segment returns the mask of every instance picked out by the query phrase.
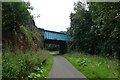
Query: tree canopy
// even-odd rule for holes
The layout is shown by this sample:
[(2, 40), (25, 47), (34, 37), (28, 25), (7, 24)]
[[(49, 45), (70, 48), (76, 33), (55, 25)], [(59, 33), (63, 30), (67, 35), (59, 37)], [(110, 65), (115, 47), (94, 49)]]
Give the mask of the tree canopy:
[(29, 2), (13, 2), (15, 3), (11, 2), (3, 2), (2, 5), (2, 30), (3, 40), (2, 38), (3, 42), (3, 48), (5, 48), (7, 44), (7, 46), (13, 46), (24, 49), (29, 49), (35, 47), (33, 48), (38, 48), (39, 45), (42, 44), (42, 37), (40, 32), (37, 28), (34, 21), (33, 17), (30, 13), (30, 10), (34, 9), (31, 7)]
[(71, 22), (71, 26), (72, 27), (68, 28), (68, 33), (73, 37), (74, 41), (72, 47), (73, 48), (78, 50), (84, 52), (92, 54), (101, 54), (110, 55), (112, 56), (120, 53), (120, 42), (119, 44), (120, 38), (120, 6), (120, 2), (108, 3), (88, 3), (88, 9), (85, 8), (84, 3), (83, 3), (79, 1), (74, 5), (74, 12), (75, 13), (71, 12), (70, 17)]

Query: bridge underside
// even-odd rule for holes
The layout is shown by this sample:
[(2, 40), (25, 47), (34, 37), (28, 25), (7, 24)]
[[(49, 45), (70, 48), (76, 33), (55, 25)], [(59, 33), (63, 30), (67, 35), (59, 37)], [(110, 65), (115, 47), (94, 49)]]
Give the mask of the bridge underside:
[(59, 53), (62, 54), (66, 53), (67, 49), (67, 42), (66, 41), (56, 40), (45, 39), (44, 42), (44, 43), (51, 44), (58, 44), (59, 46)]
[(66, 53), (67, 51), (67, 44), (68, 42), (72, 42), (72, 38), (68, 35), (64, 33), (52, 31), (46, 30), (41, 30), (43, 31), (42, 35), (43, 33), (44, 43), (45, 45), (46, 43), (49, 44), (55, 44), (59, 45), (59, 53), (62, 54)]

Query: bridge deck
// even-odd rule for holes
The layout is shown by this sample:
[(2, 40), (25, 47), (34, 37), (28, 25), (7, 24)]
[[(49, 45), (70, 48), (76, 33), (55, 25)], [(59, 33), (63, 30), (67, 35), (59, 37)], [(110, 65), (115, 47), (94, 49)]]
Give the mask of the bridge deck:
[(44, 39), (55, 40), (65, 41), (68, 42), (72, 41), (71, 37), (68, 35), (63, 33), (51, 31), (45, 30), (44, 33)]

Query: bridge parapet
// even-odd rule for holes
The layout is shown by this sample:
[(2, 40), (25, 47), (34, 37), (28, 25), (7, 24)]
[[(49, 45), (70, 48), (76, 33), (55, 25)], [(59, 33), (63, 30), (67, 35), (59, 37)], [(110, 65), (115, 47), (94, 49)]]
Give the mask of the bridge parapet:
[[(62, 54), (66, 53), (67, 50), (67, 45), (70, 42), (74, 41), (72, 39), (71, 36), (68, 35), (60, 32), (50, 31), (49, 30), (40, 29), (40, 28), (39, 29), (42, 34), (44, 40), (44, 45), (46, 44), (58, 44), (61, 47), (59, 48), (59, 53)], [(46, 47), (44, 46), (44, 47)]]
[(44, 39), (55, 40), (63, 41), (70, 42), (72, 41), (72, 38), (68, 35), (63, 33), (57, 32), (52, 31), (44, 30)]

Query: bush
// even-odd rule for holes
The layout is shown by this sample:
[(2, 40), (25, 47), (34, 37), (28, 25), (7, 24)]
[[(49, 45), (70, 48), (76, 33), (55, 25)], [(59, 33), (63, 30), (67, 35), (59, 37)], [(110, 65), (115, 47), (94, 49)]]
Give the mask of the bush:
[(29, 76), (28, 77), (33, 79), (34, 78), (47, 78), (49, 72), (53, 64), (53, 56), (49, 54), (48, 57), (45, 62), (41, 63), (40, 67), (35, 66), (37, 67), (35, 67), (33, 72), (29, 74)]
[(41, 66), (40, 64), (44, 62), (45, 62), (46, 58), (47, 60), (48, 55), (47, 51), (42, 50), (37, 52), (30, 51), (26, 51), (24, 54), (23, 52), (18, 50), (14, 52), (9, 51), (11, 50), (5, 50), (7, 51), (3, 51), (2, 62), (2, 66), (3, 68), (2, 73), (2, 77), (5, 78), (28, 78), (28, 75), (34, 71), (35, 67), (39, 67)]
[(31, 37), (30, 33), (29, 29), (28, 31), (26, 27), (22, 26), (20, 26), (20, 29), (23, 34), (24, 34), (30, 44), (32, 41), (32, 35)]

